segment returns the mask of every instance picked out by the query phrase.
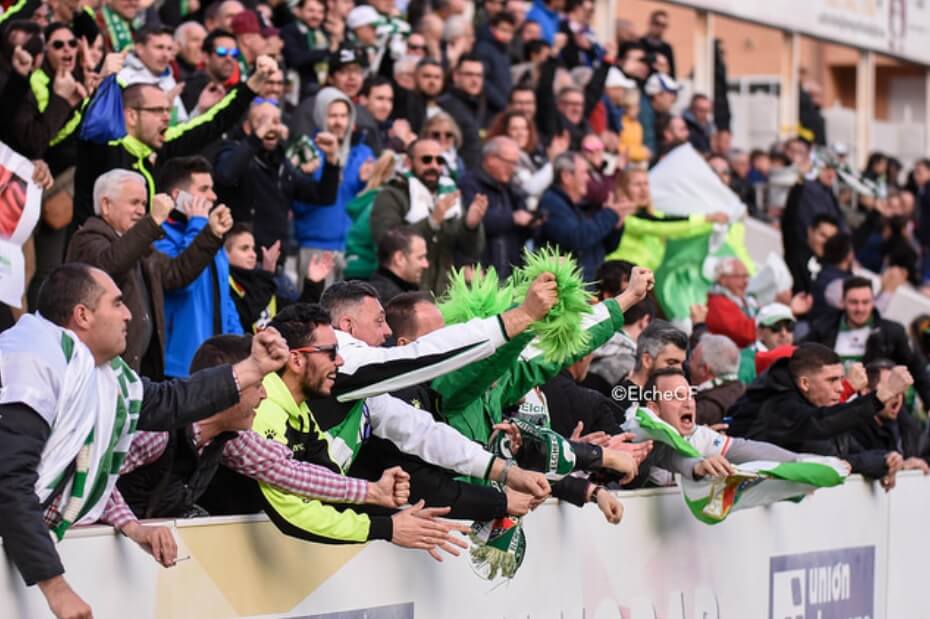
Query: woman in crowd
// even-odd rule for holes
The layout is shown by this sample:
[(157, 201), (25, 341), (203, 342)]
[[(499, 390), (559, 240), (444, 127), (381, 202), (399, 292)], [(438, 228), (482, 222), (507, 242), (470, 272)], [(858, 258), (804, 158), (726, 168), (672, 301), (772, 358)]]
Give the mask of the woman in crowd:
[(465, 165), (458, 152), (463, 142), (462, 134), (458, 125), (450, 115), (444, 112), (439, 112), (430, 118), (424, 123), (421, 133), (422, 138), (434, 140), (439, 143), (443, 150), (443, 155), (445, 159), (449, 176), (454, 179), (460, 178), (465, 171)]

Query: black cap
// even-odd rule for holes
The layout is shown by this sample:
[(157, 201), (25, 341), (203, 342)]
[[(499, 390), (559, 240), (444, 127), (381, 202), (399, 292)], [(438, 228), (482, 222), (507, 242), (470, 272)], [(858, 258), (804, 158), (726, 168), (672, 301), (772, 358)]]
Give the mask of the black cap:
[(367, 67), (367, 58), (362, 50), (353, 46), (345, 45), (329, 55), (328, 69), (330, 73), (336, 72), (349, 65), (356, 64), (364, 68)]

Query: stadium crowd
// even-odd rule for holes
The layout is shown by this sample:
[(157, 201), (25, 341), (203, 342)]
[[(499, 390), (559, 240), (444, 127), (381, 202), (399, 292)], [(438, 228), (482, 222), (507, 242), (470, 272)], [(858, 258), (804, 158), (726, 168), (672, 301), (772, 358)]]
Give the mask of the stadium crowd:
[[(748, 461), (795, 462), (803, 453), (830, 456), (891, 490), (901, 469), (930, 471), (924, 411), (930, 404), (930, 315), (906, 327), (880, 315), (898, 286), (930, 282), (930, 160), (917, 161), (905, 180), (901, 162), (876, 152), (862, 173), (853, 172), (845, 146), (827, 144), (817, 85), (804, 85), (799, 136), (751, 153), (731, 145), (723, 51), (717, 46), (718, 85), (712, 93), (694, 93), (681, 113), (674, 50), (664, 39), (669, 14), (653, 12), (642, 36), (620, 21), (614, 40), (600, 40), (593, 27), (593, 0), (368, 0), (163, 0), (19, 0), (0, 14), (0, 142), (35, 163), (34, 182), (43, 188), (40, 220), (27, 244), (25, 313), (0, 306), (0, 538), (27, 585), (38, 584), (57, 618), (91, 617), (91, 609), (68, 584), (54, 545), (73, 524), (108, 523), (170, 567), (178, 558), (171, 531), (143, 520), (265, 512), (283, 534), (324, 543), (390, 542), (403, 547), (458, 554), (470, 522), (526, 515), (550, 495), (579, 506), (594, 502), (611, 524), (624, 514), (617, 490), (726, 476)], [(751, 266), (732, 255), (717, 261), (706, 302), (691, 304), (688, 325), (669, 320), (654, 291), (667, 242), (738, 223), (722, 210), (682, 217), (654, 210), (648, 170), (681, 148), (692, 148), (744, 204), (748, 215), (780, 229), (793, 285), (762, 306), (749, 290)], [(576, 279), (591, 284), (590, 309), (574, 328), (583, 343), (554, 360), (544, 349), (542, 324), (558, 322)], [(633, 435), (629, 412), (645, 408), (689, 441), (700, 435), (699, 458)], [(446, 309), (478, 286), (507, 280), (516, 281), (513, 303), (454, 321)], [(539, 436), (560, 438), (556, 454), (541, 450)], [(3, 176), (0, 210), (17, 196)], [(551, 257), (542, 273), (530, 269), (534, 254)], [(578, 266), (574, 276), (558, 275), (566, 255)], [(861, 266), (880, 275), (879, 286), (853, 272)], [(567, 470), (551, 470), (550, 457), (566, 459)]]

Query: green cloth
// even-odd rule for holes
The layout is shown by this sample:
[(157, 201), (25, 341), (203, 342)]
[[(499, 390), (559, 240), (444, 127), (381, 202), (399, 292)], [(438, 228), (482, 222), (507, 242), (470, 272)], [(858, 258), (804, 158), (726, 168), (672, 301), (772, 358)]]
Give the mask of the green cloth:
[(757, 375), (755, 361), (756, 350), (754, 345), (742, 349), (740, 352), (740, 360), (738, 372), (738, 379), (742, 384), (747, 385), (754, 381)]
[(344, 279), (369, 279), (377, 268), (377, 249), (372, 238), (370, 223), (370, 218), (375, 199), (381, 188), (365, 190), (350, 201), (346, 207), (347, 212), (352, 222), (347, 235), (347, 243), (345, 252), (346, 264), (344, 271)]

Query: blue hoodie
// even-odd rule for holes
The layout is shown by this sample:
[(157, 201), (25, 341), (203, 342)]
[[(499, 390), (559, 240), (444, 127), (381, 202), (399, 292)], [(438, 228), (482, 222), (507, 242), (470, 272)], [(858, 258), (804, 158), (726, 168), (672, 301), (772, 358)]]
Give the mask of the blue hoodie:
[[(317, 94), (314, 111), (314, 120), (317, 127), (325, 127), (326, 112), (333, 101), (344, 101), (349, 105), (350, 115), (348, 131), (349, 135), (341, 147), (341, 158), (343, 162), (342, 175), (335, 203), (327, 205), (316, 205), (295, 201), (293, 205), (295, 216), (295, 231), (299, 245), (303, 248), (343, 251), (346, 245), (347, 234), (351, 224), (351, 220), (346, 211), (346, 206), (365, 186), (365, 182), (360, 177), (361, 165), (375, 157), (370, 147), (361, 140), (352, 140), (351, 135), (354, 129), (356, 116), (354, 106), (349, 98), (339, 90), (331, 87), (326, 87)], [(322, 173), (322, 164), (313, 175), (319, 180)], [(325, 158), (314, 142), (313, 146), (320, 158)]]
[[(215, 256), (212, 265), (207, 268), (191, 283), (183, 288), (165, 291), (164, 302), (166, 337), (165, 374), (169, 377), (183, 378), (188, 376), (190, 363), (197, 349), (207, 339), (217, 334), (214, 329), (215, 300), (214, 291), (219, 291), (221, 333), (242, 335), (243, 331), (235, 305), (230, 295), (229, 278), (229, 263), (224, 249), (220, 249)], [(168, 220), (162, 226), (166, 236), (154, 244), (156, 250), (175, 258), (188, 247), (209, 221), (204, 217), (193, 217), (187, 222)], [(213, 280), (215, 271), (217, 282)]]

